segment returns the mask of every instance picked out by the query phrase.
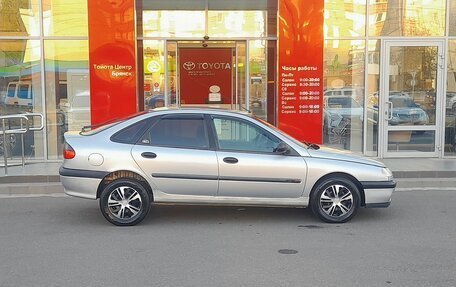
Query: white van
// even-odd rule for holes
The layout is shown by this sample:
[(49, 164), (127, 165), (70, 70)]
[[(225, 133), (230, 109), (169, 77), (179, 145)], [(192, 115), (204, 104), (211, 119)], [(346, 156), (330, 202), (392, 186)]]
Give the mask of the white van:
[(33, 99), (32, 86), (30, 81), (15, 81), (13, 82), (8, 82), (6, 94), (4, 100), (4, 104), (8, 106), (17, 106), (21, 108), (33, 109)]

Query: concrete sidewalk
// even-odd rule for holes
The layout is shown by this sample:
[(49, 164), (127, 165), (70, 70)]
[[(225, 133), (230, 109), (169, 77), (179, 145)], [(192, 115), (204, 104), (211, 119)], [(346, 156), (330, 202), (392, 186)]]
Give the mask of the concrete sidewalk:
[[(456, 190), (456, 159), (412, 158), (399, 158), (395, 159), (381, 159), (392, 171), (398, 183), (397, 190), (430, 189), (452, 189)], [(61, 162), (47, 162), (45, 163), (32, 163), (26, 164), (24, 168), (20, 165), (8, 167), (8, 175), (5, 175), (4, 167), (0, 167), (0, 196), (5, 196), (15, 194), (55, 194), (62, 193), (63, 189), (60, 183), (58, 172)]]

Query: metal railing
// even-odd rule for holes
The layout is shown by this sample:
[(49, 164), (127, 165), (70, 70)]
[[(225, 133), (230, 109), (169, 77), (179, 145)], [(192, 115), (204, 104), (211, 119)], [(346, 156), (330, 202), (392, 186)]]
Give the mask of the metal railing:
[[(19, 134), (21, 137), (21, 144), (22, 166), (25, 167), (25, 158), (24, 135), (29, 131), (41, 131), (44, 127), (44, 118), (42, 114), (38, 113), (22, 113), (24, 114), (19, 114), (0, 116), (1, 126), (0, 134), (3, 138), (3, 149), (4, 161), (5, 175), (8, 175), (8, 154), (10, 135), (15, 135)], [(34, 121), (35, 117), (40, 119), (40, 123), (38, 126), (34, 126)]]

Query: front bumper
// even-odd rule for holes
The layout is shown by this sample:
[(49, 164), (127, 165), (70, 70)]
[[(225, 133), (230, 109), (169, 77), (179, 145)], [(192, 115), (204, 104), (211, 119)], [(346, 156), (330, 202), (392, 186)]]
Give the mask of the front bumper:
[(396, 181), (384, 181), (380, 182), (361, 182), (364, 190), (365, 200), (365, 208), (384, 207), (388, 207), (391, 202), (392, 193), (393, 193), (396, 186)]

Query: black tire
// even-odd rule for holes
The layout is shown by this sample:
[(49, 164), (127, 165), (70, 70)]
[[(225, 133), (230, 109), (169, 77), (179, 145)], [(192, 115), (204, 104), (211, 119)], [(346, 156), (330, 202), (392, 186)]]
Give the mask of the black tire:
[(329, 223), (343, 223), (348, 221), (356, 215), (360, 205), (360, 192), (357, 186), (350, 180), (344, 177), (337, 176), (335, 177), (328, 178), (318, 183), (313, 192), (312, 192), (310, 205), (313, 213), (322, 220)]
[(100, 206), (100, 210), (104, 217), (112, 224), (120, 226), (130, 226), (135, 225), (142, 221), (147, 215), (150, 209), (151, 200), (151, 196), (144, 186), (136, 180), (130, 179), (117, 179), (106, 186), (101, 193), (99, 202)]

